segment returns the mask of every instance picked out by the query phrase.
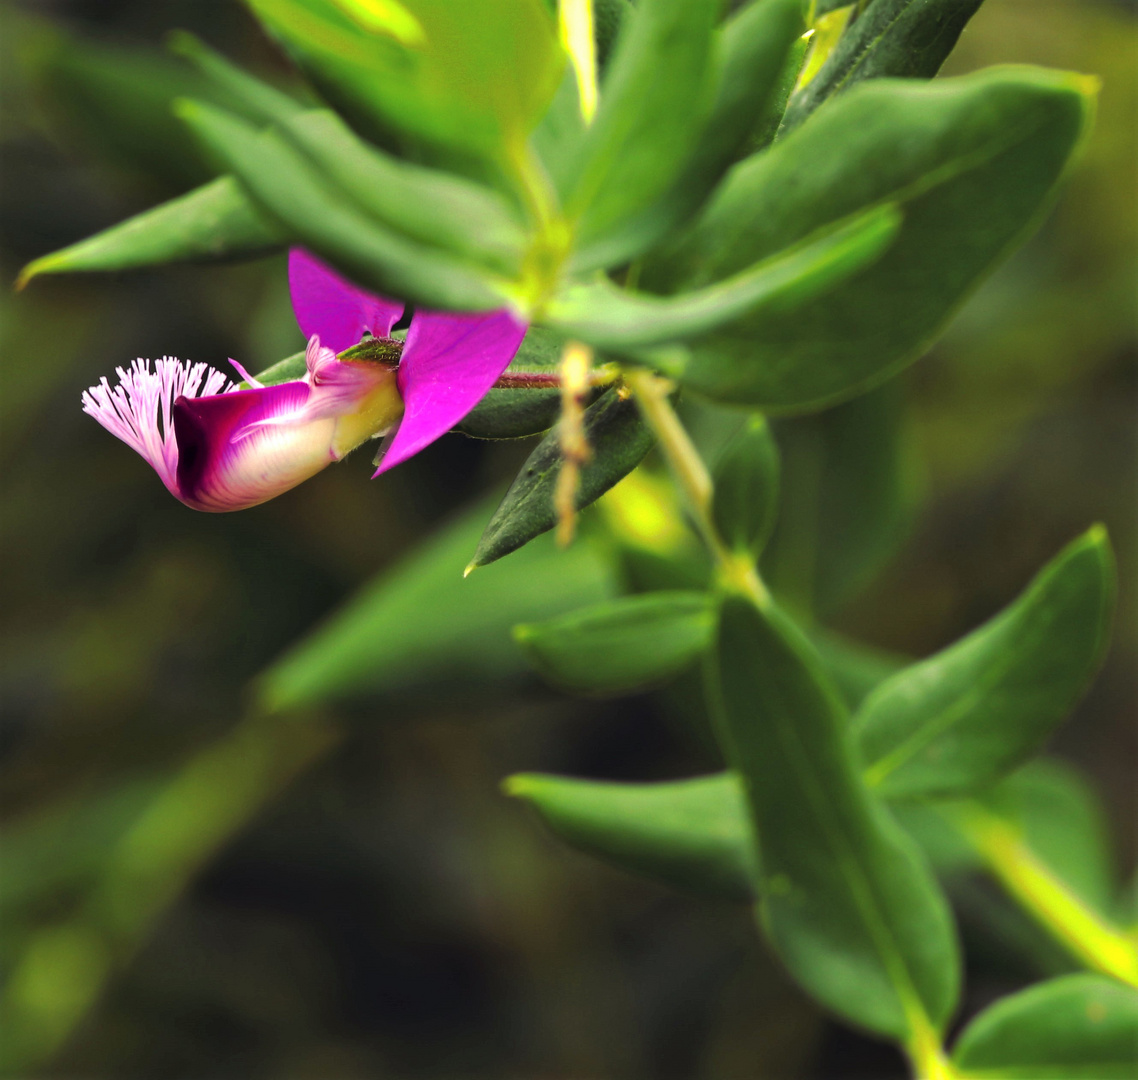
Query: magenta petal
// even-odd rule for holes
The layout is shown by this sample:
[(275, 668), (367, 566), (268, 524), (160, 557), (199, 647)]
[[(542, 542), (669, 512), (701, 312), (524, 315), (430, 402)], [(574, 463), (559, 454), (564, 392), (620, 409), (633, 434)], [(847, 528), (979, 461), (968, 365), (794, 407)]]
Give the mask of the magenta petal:
[(454, 314), (426, 311), (415, 313), (397, 374), (405, 408), (404, 416), (376, 475), (402, 463), (453, 427), (481, 400), (513, 359), (528, 328), (506, 310), (485, 314)]
[(218, 511), (242, 509), (270, 499), (311, 476), (333, 460), (330, 448), (335, 420), (308, 421), (306, 410), (312, 391), (305, 382), (290, 382), (201, 398), (180, 397), (173, 404), (172, 417), (178, 452), (177, 493), (184, 502), (198, 509)]
[(337, 354), (357, 344), (366, 331), (377, 337), (389, 337), (392, 328), (403, 313), (404, 304), (362, 290), (340, 276), (324, 263), (303, 249), (292, 248), (289, 255), (289, 283), (293, 309), (300, 328), (306, 339), (317, 334), (323, 344)]

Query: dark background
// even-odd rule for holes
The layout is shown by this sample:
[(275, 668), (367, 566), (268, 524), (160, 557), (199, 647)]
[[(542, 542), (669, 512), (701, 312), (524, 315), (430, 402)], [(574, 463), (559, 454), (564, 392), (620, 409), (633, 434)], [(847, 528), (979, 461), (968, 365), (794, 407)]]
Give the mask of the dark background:
[[(44, 1076), (349, 1078), (400, 1077), (842, 1078), (905, 1075), (893, 1051), (824, 1020), (757, 943), (749, 912), (680, 895), (621, 874), (557, 844), (496, 787), (502, 776), (523, 769), (632, 780), (689, 775), (716, 765), (651, 696), (600, 704), (562, 698), (532, 682), (474, 696), (376, 698), (347, 716), (348, 735), (240, 826), (146, 934), (112, 960), (114, 973), (85, 1019), (65, 999), (45, 1005), (46, 1017), (74, 1015), (75, 1033), (40, 1071)], [(0, 783), (9, 894), (0, 948), (10, 971), (74, 916), (103, 850), (80, 826), (221, 738), (242, 714), (247, 681), (333, 607), (474, 498), (506, 482), (529, 448), (448, 437), (378, 482), (361, 454), (264, 507), (233, 515), (197, 515), (170, 498), (147, 466), (78, 410), (81, 390), (135, 356), (175, 355), (220, 365), (232, 355), (254, 370), (300, 348), (279, 258), (251, 264), (35, 281), (23, 294), (2, 294), (0, 681), (4, 710)], [(963, 311), (941, 344), (902, 379), (914, 518), (881, 575), (833, 615), (834, 625), (867, 641), (918, 656), (943, 646), (1006, 604), (1063, 544), (1098, 519), (1108, 524), (1120, 561), (1121, 601), (1108, 666), (1052, 747), (1094, 780), (1109, 818), (1120, 880), (1133, 872), (1135, 845), (1135, 302), (1138, 40), (1132, 5), (1096, 0), (987, 0), (945, 73), (1015, 60), (1099, 74), (1105, 82), (1097, 131), (1055, 215)], [(183, 26), (269, 78), (288, 73), (237, 2), (54, 2), (1, 8), (0, 277), (9, 282), (24, 263), (201, 182), (181, 135), (141, 144), (99, 117), (59, 66), (60, 35), (156, 50), (169, 30)], [(978, 915), (986, 887), (973, 881), (960, 896), (970, 976), (963, 1014), (1062, 965), (1053, 954), (1003, 940)]]

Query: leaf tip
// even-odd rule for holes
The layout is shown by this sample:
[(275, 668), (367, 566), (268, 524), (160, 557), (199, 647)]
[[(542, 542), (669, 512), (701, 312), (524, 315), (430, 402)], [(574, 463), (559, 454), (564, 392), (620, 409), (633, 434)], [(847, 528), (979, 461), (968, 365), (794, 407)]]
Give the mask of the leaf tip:
[(1109, 532), (1105, 524), (1101, 522), (1096, 522), (1087, 529), (1083, 538), (1086, 543), (1097, 547), (1110, 547), (1110, 543)]
[(1072, 81), (1077, 90), (1086, 97), (1092, 99), (1097, 98), (1101, 91), (1103, 83), (1100, 77), (1093, 75), (1085, 75), (1079, 74), (1072, 77)]
[(1072, 557), (1085, 553), (1092, 557), (1099, 566), (1101, 573), (1108, 579), (1114, 572), (1114, 555), (1108, 529), (1104, 523), (1095, 522), (1083, 534), (1071, 543), (1067, 550)]
[(165, 45), (168, 51), (174, 54), (187, 59), (200, 55), (203, 50), (201, 41), (193, 34), (183, 29), (175, 29), (168, 34), (165, 39)]
[(481, 564), (476, 561), (478, 560), (473, 560), (464, 568), (463, 575), (464, 580), (469, 577), (474, 570), (478, 569)]
[(530, 774), (521, 773), (507, 777), (500, 783), (500, 789), (504, 795), (514, 798), (526, 798), (533, 792), (533, 784)]
[(192, 125), (199, 121), (207, 111), (207, 107), (197, 100), (187, 97), (175, 97), (171, 103), (170, 108), (171, 113), (177, 118)]

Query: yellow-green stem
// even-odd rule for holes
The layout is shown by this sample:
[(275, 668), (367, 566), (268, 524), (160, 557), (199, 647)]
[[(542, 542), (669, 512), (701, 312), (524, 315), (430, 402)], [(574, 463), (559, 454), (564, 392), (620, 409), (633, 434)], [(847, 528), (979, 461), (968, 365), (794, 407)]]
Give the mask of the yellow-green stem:
[(1010, 822), (990, 812), (978, 803), (970, 802), (945, 811), (982, 856), (989, 870), (1012, 896), (1075, 957), (1088, 967), (1138, 987), (1138, 944), (1123, 931), (1100, 916), (1079, 899), (1035, 854), (1025, 842), (1021, 832)]
[(576, 76), (581, 114), (586, 123), (591, 123), (596, 110), (598, 95), (597, 85), (593, 5), (592, 0), (559, 0), (559, 26), (562, 42), (572, 62)]
[(958, 1080), (960, 1075), (945, 1054), (941, 1040), (922, 1009), (910, 1016), (911, 1036), (904, 1048), (913, 1068), (914, 1080)]
[[(716, 562), (722, 584), (748, 597), (760, 608), (770, 604), (770, 596), (748, 553), (730, 551), (719, 534), (712, 515), (713, 482), (705, 464), (671, 405), (669, 397), (676, 387), (670, 380), (643, 370), (635, 370), (625, 373), (625, 383), (634, 393), (646, 421), (653, 430), (670, 469), (685, 497), (703, 539)], [(904, 1047), (913, 1065), (916, 1080), (957, 1080), (959, 1075), (945, 1056), (939, 1036), (919, 1003), (914, 999), (908, 1017), (911, 1034)]]
[(554, 493), (554, 507), (558, 522), (557, 539), (560, 546), (565, 547), (573, 540), (576, 528), (577, 497), (581, 469), (591, 456), (584, 425), (585, 419), (584, 395), (590, 384), (589, 376), (593, 357), (592, 348), (571, 340), (564, 348), (559, 369), (561, 393), (561, 417), (558, 427), (562, 460)]
[(713, 482), (705, 464), (671, 405), (669, 397), (676, 387), (671, 381), (644, 370), (631, 370), (625, 374), (625, 382), (634, 393), (645, 420), (653, 430), (670, 469), (685, 497), (702, 538), (716, 562), (718, 574), (724, 585), (751, 598), (761, 608), (770, 603), (769, 593), (760, 579), (750, 554), (729, 551), (717, 531), (712, 516)]

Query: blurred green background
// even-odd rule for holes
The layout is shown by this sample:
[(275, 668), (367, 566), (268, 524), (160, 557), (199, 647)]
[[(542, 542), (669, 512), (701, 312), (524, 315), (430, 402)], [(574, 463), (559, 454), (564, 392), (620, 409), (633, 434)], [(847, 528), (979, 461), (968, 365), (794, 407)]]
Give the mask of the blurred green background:
[[(19, 1022), (17, 1075), (76, 1076), (823, 1078), (904, 1076), (895, 1052), (825, 1020), (759, 947), (747, 909), (709, 904), (618, 873), (560, 846), (496, 785), (518, 769), (627, 780), (686, 776), (715, 768), (686, 679), (671, 692), (602, 703), (562, 698), (531, 677), (507, 636), (511, 622), (570, 607), (628, 583), (627, 520), (658, 547), (643, 483), (585, 515), (583, 540), (566, 556), (540, 544), (472, 577), (466, 594), (457, 571), (529, 445), (448, 438), (375, 483), (362, 453), (270, 504), (236, 515), (198, 515), (172, 500), (147, 466), (79, 411), (79, 392), (134, 356), (241, 362), (253, 371), (300, 348), (280, 258), (251, 264), (37, 281), (23, 294), (1, 294), (3, 513), (0, 787), (0, 956), (8, 983), (0, 1018)], [(1136, 840), (1136, 309), (1138, 241), (1138, 32), (1134, 5), (1106, 0), (986, 0), (944, 74), (1002, 62), (1032, 62), (1097, 74), (1104, 80), (1097, 131), (1055, 214), (961, 313), (943, 342), (895, 386), (843, 411), (779, 424), (790, 488), (769, 572), (792, 600), (810, 598), (829, 626), (887, 649), (922, 656), (961, 635), (1013, 598), (1040, 565), (1095, 519), (1107, 523), (1119, 556), (1122, 597), (1108, 666), (1052, 747), (1099, 788), (1120, 878), (1133, 874)], [(193, 91), (192, 78), (160, 46), (170, 29), (185, 28), (272, 80), (290, 75), (242, 7), (229, 0), (47, 0), (0, 7), (1, 275), (9, 283), (23, 264), (208, 177), (167, 108), (170, 95)], [(391, 571), (358, 635), (367, 691), (267, 721), (246, 721), (250, 681), (372, 577)], [(969, 962), (964, 1014), (1066, 963), (984, 881), (953, 882)], [(882, 427), (890, 430), (887, 477), (860, 503), (842, 475), (847, 447), (870, 456)], [(731, 425), (724, 414), (692, 407), (690, 422), (709, 446)]]

